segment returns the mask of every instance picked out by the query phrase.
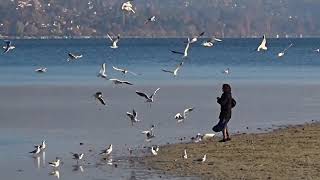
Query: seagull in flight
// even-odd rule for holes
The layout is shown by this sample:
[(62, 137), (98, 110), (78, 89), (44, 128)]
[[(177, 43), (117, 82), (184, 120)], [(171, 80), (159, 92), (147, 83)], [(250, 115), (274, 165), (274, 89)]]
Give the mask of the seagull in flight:
[(210, 47), (214, 46), (215, 42), (222, 42), (222, 40), (220, 39), (218, 39), (214, 37), (212, 37), (212, 38), (202, 43), (202, 46), (206, 47)]
[(34, 71), (38, 73), (43, 73), (47, 72), (47, 68), (43, 67), (39, 68)]
[(293, 46), (293, 43), (292, 43), (282, 51), (279, 53), (278, 52), (278, 57), (283, 57), (284, 56), (286, 51)]
[(188, 56), (188, 52), (191, 42), (190, 43), (190, 38), (188, 38), (188, 41), (186, 46), (184, 52), (182, 52), (171, 50), (172, 53), (179, 54), (183, 55), (183, 58), (186, 58)]
[(83, 57), (83, 55), (76, 55), (72, 53), (68, 53), (68, 59), (67, 60), (68, 62), (72, 60), (76, 60), (79, 59)]
[(131, 82), (127, 81), (125, 81), (113, 78), (114, 79), (108, 79), (111, 81), (116, 85), (122, 84), (133, 85)]
[(106, 63), (103, 63), (101, 66), (100, 70), (97, 76), (97, 77), (101, 77), (102, 78), (107, 79), (106, 68)]
[(202, 32), (198, 35), (193, 37), (190, 42), (191, 44), (197, 42), (198, 38), (199, 38), (205, 34), (205, 32)]
[(107, 149), (102, 150), (100, 154), (102, 155), (106, 155), (106, 156), (111, 154), (111, 153), (113, 149), (113, 145), (111, 143)]
[(28, 153), (30, 153), (34, 155), (36, 155), (40, 153), (41, 151), (40, 146), (36, 146), (36, 149)]
[(262, 51), (260, 50), (265, 50), (266, 52), (267, 49), (266, 42), (267, 44), (266, 35), (263, 35), (263, 39), (261, 43), (257, 49), (258, 52)]
[(81, 154), (75, 153), (71, 153), (73, 157), (73, 159), (77, 160), (77, 163), (78, 165), (78, 161), (81, 160), (84, 156), (84, 155), (82, 152)]
[(140, 96), (145, 98), (147, 100), (145, 101), (150, 103), (154, 102), (154, 99), (153, 99), (156, 94), (160, 89), (161, 88), (157, 88), (154, 92), (154, 93), (150, 95), (150, 96), (145, 93), (137, 91), (136, 90), (136, 94), (138, 94)]
[(133, 124), (138, 122), (141, 121), (137, 119), (137, 112), (133, 109), (132, 113), (128, 112), (125, 114), (130, 118), (132, 125), (133, 127)]
[(49, 162), (49, 165), (55, 168), (59, 167), (60, 163), (60, 159), (59, 158), (55, 158), (57, 159), (51, 162)]
[(231, 70), (230, 72), (230, 68), (227, 68), (223, 70), (222, 73), (226, 75), (230, 74)]
[(107, 36), (112, 43), (112, 47), (111, 45), (110, 48), (114, 49), (118, 48), (117, 43), (118, 43), (120, 39), (120, 35), (118, 34), (119, 35), (115, 38), (112, 38), (108, 33)]
[(3, 46), (4, 52), (3, 50), (3, 54), (4, 54), (10, 51), (11, 50), (15, 49), (15, 46), (11, 45), (12, 44), (11, 41), (5, 41), (6, 45), (7, 46)]
[(102, 92), (96, 92), (94, 95), (95, 99), (97, 99), (101, 104), (106, 106), (106, 101), (104, 100)]
[(114, 70), (118, 71), (124, 74), (124, 75), (128, 73), (133, 74), (131, 75), (137, 76), (137, 74), (128, 70), (123, 68), (119, 68), (114, 66), (112, 66)]
[(175, 68), (177, 69), (172, 70), (174, 71), (162, 69), (163, 72), (165, 72), (173, 74), (173, 75), (175, 78), (178, 74), (178, 72), (184, 63), (184, 61), (183, 61)]
[(145, 21), (145, 25), (146, 24), (150, 22), (155, 22), (156, 21), (156, 17), (154, 16), (153, 16), (149, 18)]
[(180, 123), (182, 122), (187, 118), (187, 114), (195, 109), (193, 108), (188, 108), (184, 110), (183, 114), (179, 113), (178, 112), (175, 116), (175, 118), (179, 124)]
[(151, 130), (146, 130), (141, 132), (141, 133), (146, 135), (146, 141), (149, 141), (147, 142), (151, 141), (151, 139), (155, 137), (154, 132), (153, 134), (153, 130), (155, 126), (153, 124), (150, 129)]
[(132, 12), (135, 13), (135, 11), (133, 9), (133, 5), (131, 3), (132, 0), (130, 0), (126, 2), (122, 4), (122, 5), (121, 9), (128, 12)]

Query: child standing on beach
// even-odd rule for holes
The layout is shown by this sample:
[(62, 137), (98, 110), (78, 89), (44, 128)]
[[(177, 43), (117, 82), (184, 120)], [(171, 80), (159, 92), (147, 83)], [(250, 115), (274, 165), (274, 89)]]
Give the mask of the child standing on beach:
[(221, 97), (217, 97), (217, 103), (220, 104), (221, 108), (221, 111), (219, 116), (219, 120), (218, 124), (213, 127), (212, 130), (216, 132), (221, 132), (221, 130), (223, 134), (223, 138), (222, 142), (230, 141), (231, 139), (229, 135), (228, 128), (227, 124), (231, 118), (232, 110), (232, 108), (236, 106), (236, 102), (232, 97), (231, 90), (231, 86), (228, 84), (223, 84), (222, 89), (223, 93)]

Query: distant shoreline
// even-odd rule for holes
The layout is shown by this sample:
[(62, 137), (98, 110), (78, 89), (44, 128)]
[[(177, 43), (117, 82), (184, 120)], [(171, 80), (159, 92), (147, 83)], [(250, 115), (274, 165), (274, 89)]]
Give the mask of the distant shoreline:
[[(141, 159), (146, 166), (164, 173), (184, 177), (198, 177), (206, 179), (302, 179), (307, 177), (311, 179), (319, 177), (320, 161), (319, 150), (320, 138), (320, 122), (315, 123), (307, 123), (303, 125), (289, 126), (285, 128), (266, 133), (256, 134), (241, 134), (232, 136), (232, 141), (225, 143), (219, 142), (220, 138), (214, 138), (209, 141), (196, 144), (195, 143), (177, 144), (162, 146), (157, 156), (148, 156)], [(207, 153), (207, 161), (203, 163), (194, 160), (200, 158)], [(185, 148), (188, 154), (188, 159), (183, 159), (182, 156)]]
[[(70, 39), (100, 39), (109, 38), (106, 36), (78, 36), (74, 37), (70, 36), (42, 36), (38, 37), (28, 36), (21, 37), (13, 36), (0, 36), (0, 38), (4, 40), (8, 39), (19, 40), (19, 39), (24, 40), (56, 40), (63, 39), (61, 40)], [(187, 38), (187, 36), (179, 36), (159, 37), (149, 37), (131, 36), (123, 36), (122, 39), (180, 39)], [(298, 37), (279, 37), (279, 38), (270, 36), (268, 39), (307, 39), (316, 38), (314, 39), (320, 38), (320, 36), (314, 36)], [(251, 37), (225, 37), (222, 39), (259, 39), (262, 37), (258, 37), (255, 36)], [(203, 37), (199, 39), (207, 39), (211, 37), (209, 37)]]

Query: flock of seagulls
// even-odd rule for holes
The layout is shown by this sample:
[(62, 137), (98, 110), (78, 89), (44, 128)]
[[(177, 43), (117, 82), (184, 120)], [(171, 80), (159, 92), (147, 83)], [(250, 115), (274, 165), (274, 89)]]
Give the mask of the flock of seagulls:
[[(184, 51), (179, 51), (171, 50), (172, 53), (182, 55), (182, 60), (175, 69), (171, 70), (162, 69), (163, 72), (172, 74), (175, 78), (177, 76), (179, 71), (183, 66), (185, 61), (188, 56), (188, 52), (192, 44), (196, 43), (206, 32), (202, 32), (197, 35), (192, 37), (191, 39), (188, 37)], [(124, 84), (127, 85), (134, 85), (131, 82), (114, 78), (109, 78), (107, 74), (107, 66), (105, 62), (101, 66), (97, 76), (99, 78), (110, 81), (116, 85)], [(148, 94), (144, 92), (138, 91), (134, 92), (139, 96), (144, 98), (145, 102), (151, 105), (155, 101), (155, 97), (160, 88), (157, 88), (152, 94)], [(190, 112), (194, 111), (194, 107), (185, 109), (182, 113), (177, 113), (174, 117), (177, 123), (181, 123), (185, 121)], [(60, 174), (57, 169), (61, 163), (61, 159), (57, 157), (57, 158), (48, 164), (55, 169), (50, 174), (59, 178)], [(138, 118), (138, 114), (133, 108), (131, 112), (126, 112), (127, 117), (129, 118), (132, 126), (136, 123), (141, 122)], [(150, 142), (155, 136), (154, 131), (155, 125), (151, 125), (150, 129), (140, 132), (146, 136), (145, 141)], [(45, 151), (46, 147), (46, 142), (42, 141), (41, 145), (36, 145), (34, 150), (29, 153), (36, 156)], [(104, 97), (102, 92), (98, 91), (93, 96), (98, 103), (104, 106), (107, 106), (107, 102)], [(200, 134), (199, 132), (193, 140), (197, 143), (202, 141), (206, 139), (213, 138), (216, 134)], [(215, 37), (212, 37), (201, 44), (202, 46), (207, 47), (213, 47), (216, 42), (222, 42), (222, 40)], [(129, 12), (136, 13), (132, 4), (132, 0), (130, 0), (122, 4), (121, 9), (124, 11)], [(115, 49), (119, 48), (118, 43), (120, 39), (119, 33), (115, 38), (107, 34), (108, 39), (110, 40), (112, 44), (109, 48)], [(266, 35), (263, 35), (262, 41), (256, 50), (259, 52), (268, 50), (267, 43)], [(128, 69), (112, 66), (113, 70), (121, 73), (124, 75), (129, 74), (137, 76), (138, 74), (128, 70)], [(100, 155), (109, 157), (113, 150), (113, 146), (111, 143), (109, 146), (101, 151)], [(3, 46), (3, 54), (7, 53), (15, 48), (10, 41), (5, 41), (5, 46)], [(75, 61), (83, 57), (80, 53), (79, 55), (69, 52), (67, 61)], [(77, 164), (84, 158), (84, 153), (71, 153), (74, 160), (76, 160)], [(151, 154), (155, 156), (159, 154), (159, 146), (152, 146), (150, 149)], [(292, 43), (277, 55), (282, 58), (288, 50), (294, 45)], [(145, 22), (145, 24), (151, 23), (156, 21), (156, 17), (151, 15)], [(42, 67), (35, 70), (35, 72), (39, 73), (43, 73), (47, 72), (47, 67)], [(206, 153), (202, 158), (194, 160), (200, 162), (205, 162), (207, 158)], [(182, 157), (184, 159), (188, 159), (187, 149), (184, 149)], [(221, 72), (227, 75), (232, 71), (228, 68), (224, 70)], [(109, 165), (112, 165), (113, 161), (111, 158), (107, 161)], [(130, 155), (132, 153), (132, 149), (129, 148)], [(320, 49), (316, 49), (315, 52), (320, 52)]]

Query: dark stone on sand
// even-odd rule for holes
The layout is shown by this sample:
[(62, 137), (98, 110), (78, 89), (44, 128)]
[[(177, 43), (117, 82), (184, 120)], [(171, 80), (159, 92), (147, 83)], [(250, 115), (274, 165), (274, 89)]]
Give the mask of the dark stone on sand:
[(80, 142), (80, 144), (79, 142), (80, 146), (84, 145), (84, 143)]

